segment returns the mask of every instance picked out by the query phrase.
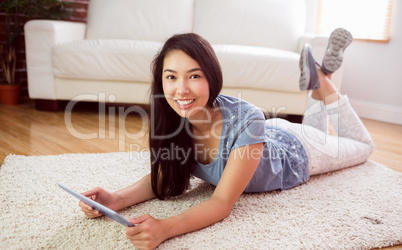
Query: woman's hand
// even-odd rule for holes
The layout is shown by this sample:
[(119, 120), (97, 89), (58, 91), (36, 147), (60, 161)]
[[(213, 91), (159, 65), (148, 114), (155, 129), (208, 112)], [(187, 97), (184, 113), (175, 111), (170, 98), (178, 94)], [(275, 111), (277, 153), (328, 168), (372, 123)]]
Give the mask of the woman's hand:
[[(97, 188), (87, 191), (81, 194), (107, 207), (115, 211), (117, 209), (113, 195), (113, 194), (101, 188), (97, 187)], [(79, 204), (82, 210), (88, 218), (94, 218), (98, 217), (102, 215), (102, 213), (101, 213), (90, 206), (80, 201)]]
[(127, 227), (125, 231), (126, 232), (126, 236), (134, 246), (140, 249), (153, 249), (157, 247), (161, 243), (168, 238), (166, 222), (165, 224), (163, 220), (158, 220), (148, 214), (131, 219), (130, 222), (137, 225), (134, 227)]

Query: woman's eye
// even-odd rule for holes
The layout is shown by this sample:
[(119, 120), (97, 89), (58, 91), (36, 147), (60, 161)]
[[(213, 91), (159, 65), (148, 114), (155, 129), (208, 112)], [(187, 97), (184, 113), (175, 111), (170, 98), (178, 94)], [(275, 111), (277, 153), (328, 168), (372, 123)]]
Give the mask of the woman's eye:
[(198, 75), (193, 75), (189, 78), (192, 79), (196, 79), (201, 77)]
[(171, 75), (170, 75), (166, 77), (167, 79), (172, 80), (176, 79), (175, 76)]

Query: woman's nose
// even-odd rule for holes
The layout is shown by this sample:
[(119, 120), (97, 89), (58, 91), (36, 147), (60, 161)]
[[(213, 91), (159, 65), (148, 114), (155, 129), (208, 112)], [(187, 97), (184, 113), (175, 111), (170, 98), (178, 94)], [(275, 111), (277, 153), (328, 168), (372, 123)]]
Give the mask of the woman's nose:
[(187, 79), (182, 79), (178, 81), (177, 92), (179, 94), (185, 94), (189, 93), (189, 88)]

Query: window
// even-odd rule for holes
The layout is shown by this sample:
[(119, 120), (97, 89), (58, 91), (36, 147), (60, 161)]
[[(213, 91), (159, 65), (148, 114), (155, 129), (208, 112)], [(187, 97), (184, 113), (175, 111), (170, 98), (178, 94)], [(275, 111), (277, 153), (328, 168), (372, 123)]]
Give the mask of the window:
[(385, 42), (389, 42), (389, 31), (392, 6), (392, 0), (318, 0), (318, 12), (317, 33), (328, 34), (337, 27), (342, 27), (350, 31), (355, 39), (362, 40), (371, 40)]

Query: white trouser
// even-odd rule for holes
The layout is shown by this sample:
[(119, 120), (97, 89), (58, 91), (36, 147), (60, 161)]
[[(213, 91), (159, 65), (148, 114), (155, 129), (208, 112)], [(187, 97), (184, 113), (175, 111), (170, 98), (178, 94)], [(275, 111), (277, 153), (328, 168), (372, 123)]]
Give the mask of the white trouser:
[[(302, 143), (308, 155), (310, 175), (320, 174), (356, 165), (363, 163), (367, 160), (374, 148), (373, 140), (364, 125), (359, 118), (350, 105), (346, 96), (335, 102), (325, 106), (322, 101), (315, 100), (309, 95), (308, 107), (304, 115), (303, 124), (294, 123), (278, 118), (271, 119), (267, 121), (270, 124), (289, 131), (296, 135)], [(328, 134), (328, 117), (332, 124), (337, 135), (333, 136)]]

